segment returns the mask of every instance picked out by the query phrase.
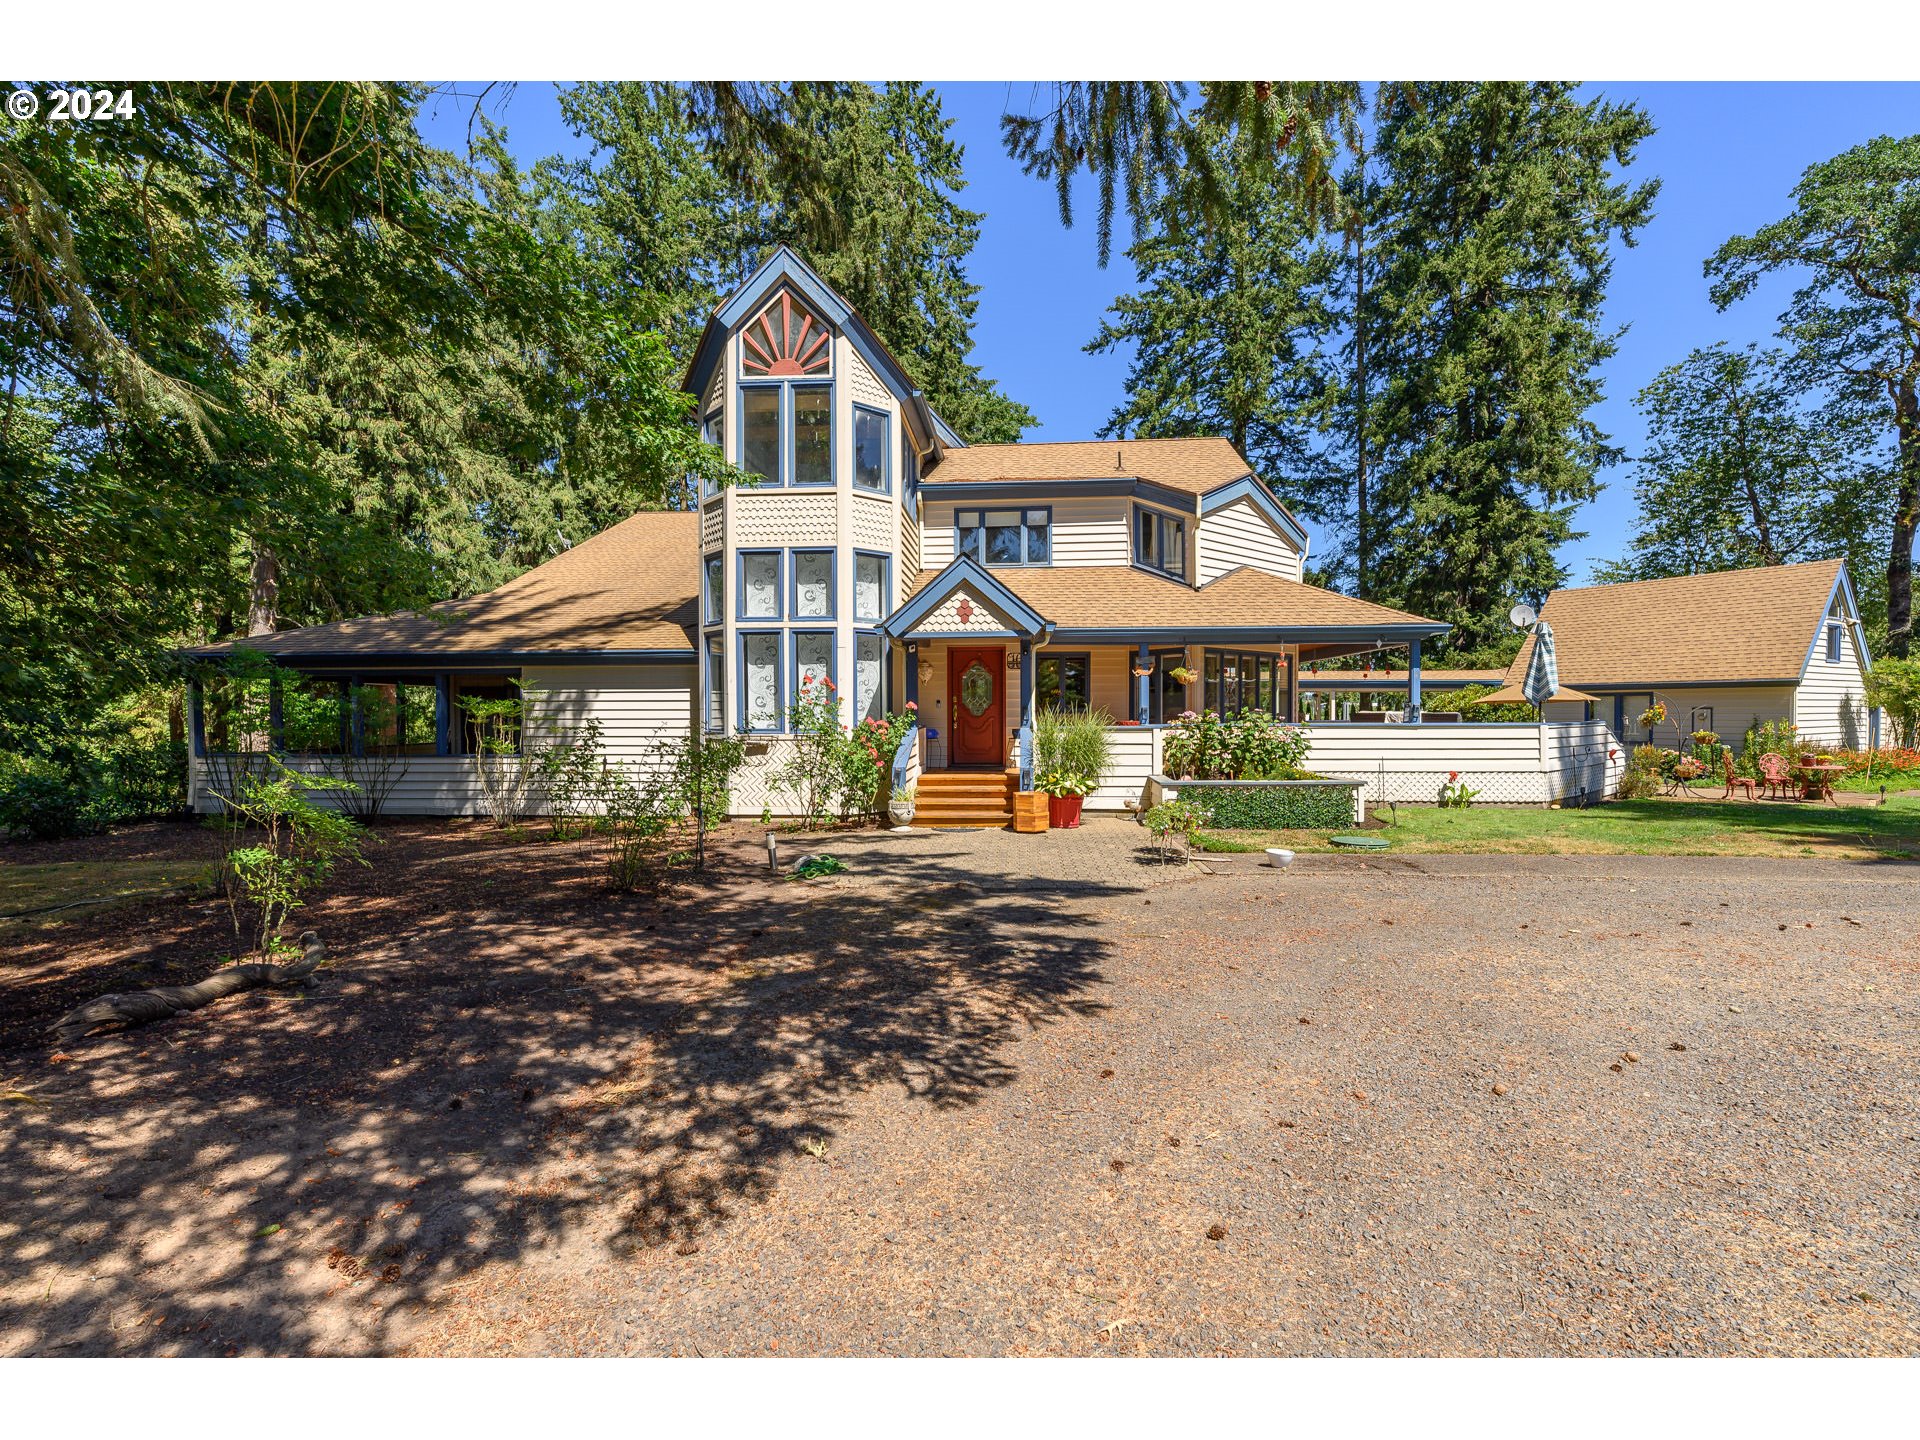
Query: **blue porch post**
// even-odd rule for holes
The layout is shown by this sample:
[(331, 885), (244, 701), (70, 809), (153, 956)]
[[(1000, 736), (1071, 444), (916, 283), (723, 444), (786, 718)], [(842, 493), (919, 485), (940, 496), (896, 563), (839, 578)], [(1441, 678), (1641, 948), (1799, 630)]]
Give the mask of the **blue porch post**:
[(1136, 668), (1142, 672), (1136, 679), (1136, 695), (1137, 719), (1143, 724), (1147, 723), (1150, 712), (1149, 668), (1151, 661), (1149, 646), (1145, 640), (1138, 643)]
[(918, 688), (918, 657), (916, 644), (907, 644), (905, 648), (904, 672), (905, 680), (905, 700), (915, 705), (917, 714)]
[(446, 672), (440, 672), (435, 675), (435, 754), (441, 756), (452, 754), (450, 726), (451, 717), (450, 678)]
[(200, 681), (194, 680), (188, 686), (188, 701), (191, 749), (194, 755), (204, 758), (207, 752), (205, 726), (203, 687)]
[(1409, 693), (1409, 718), (1416, 723), (1421, 720), (1422, 700), (1421, 648), (1421, 641), (1416, 638), (1410, 644)]
[(1030, 727), (1034, 722), (1034, 686), (1035, 662), (1031, 643), (1023, 641), (1021, 647), (1021, 689), (1020, 710), (1022, 727)]
[(269, 751), (275, 754), (285, 753), (283, 682), (277, 674), (269, 681)]
[(349, 678), (347, 690), (349, 705), (351, 754), (358, 755), (364, 754), (364, 726), (363, 689), (360, 677), (356, 675)]

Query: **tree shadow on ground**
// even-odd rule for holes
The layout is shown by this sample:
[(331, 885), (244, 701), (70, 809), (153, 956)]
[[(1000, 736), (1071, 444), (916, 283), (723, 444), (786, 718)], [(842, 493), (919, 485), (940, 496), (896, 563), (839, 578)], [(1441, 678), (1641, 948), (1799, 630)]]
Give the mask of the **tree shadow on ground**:
[(13, 1014), (0, 1037), (0, 1068), (29, 1099), (0, 1112), (0, 1353), (381, 1353), (405, 1344), (406, 1331), (470, 1269), (565, 1243), (615, 1252), (688, 1241), (775, 1185), (781, 1165), (828, 1140), (856, 1093), (892, 1083), (930, 1107), (964, 1106), (1015, 1078), (1007, 1047), (1023, 1033), (1068, 1014), (1093, 1012), (1107, 948), (1085, 903), (1132, 886), (986, 874), (950, 840), (889, 849), (859, 877), (811, 886), (768, 878), (747, 834), (722, 841), (710, 872), (663, 899), (607, 895), (590, 846), (506, 842), (472, 826), (391, 826), (375, 863), (300, 917), (325, 937), (335, 961), (314, 992), (257, 992), (137, 1032), (85, 1041), (59, 1061), (34, 1036), (57, 1013), (101, 992), (198, 977), (232, 944), (221, 913), (183, 901), (142, 918), (85, 922), (24, 947), (0, 969), (0, 995)]

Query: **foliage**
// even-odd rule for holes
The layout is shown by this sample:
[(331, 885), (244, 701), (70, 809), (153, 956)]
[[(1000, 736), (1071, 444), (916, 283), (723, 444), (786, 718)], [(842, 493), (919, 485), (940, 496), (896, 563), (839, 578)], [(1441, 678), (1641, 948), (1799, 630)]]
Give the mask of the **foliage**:
[(312, 795), (326, 795), (338, 800), (348, 783), (331, 777), (303, 775), (272, 759), (266, 775), (243, 774), (236, 793), (222, 796), (230, 823), (240, 834), (241, 842), (228, 851), (222, 873), (223, 890), (237, 937), (243, 934), (243, 917), (251, 910), (253, 949), (270, 949), (290, 912), (305, 905), (305, 897), (343, 861), (366, 864), (360, 848), (365, 832), (355, 821), (335, 807), (313, 802)]
[(1798, 734), (1798, 725), (1788, 718), (1753, 721), (1744, 734), (1736, 766), (1737, 772), (1759, 778), (1759, 759), (1768, 753), (1776, 754), (1791, 763), (1804, 748)]
[(1060, 769), (1043, 769), (1036, 772), (1034, 791), (1053, 797), (1086, 796), (1098, 787), (1098, 776), (1090, 773)]
[(1297, 829), (1334, 830), (1352, 825), (1354, 812), (1353, 787), (1346, 785), (1295, 785), (1209, 786), (1198, 794), (1209, 813), (1209, 827), (1228, 830)]
[[(1663, 370), (1635, 399), (1647, 425), (1648, 447), (1636, 460), (1634, 534), (1625, 558), (1595, 568), (1594, 580), (1609, 583), (1799, 562), (1844, 553), (1854, 576), (1870, 578), (1884, 541), (1882, 517), (1877, 512), (1876, 436), (1856, 407), (1837, 404), (1831, 394), (1811, 389), (1807, 373), (1783, 350), (1712, 345)], [(1876, 586), (1862, 595), (1863, 606), (1877, 598)]]
[(1441, 692), (1423, 692), (1423, 708), (1426, 712), (1443, 711), (1458, 711), (1466, 723), (1496, 723), (1501, 722), (1536, 723), (1538, 718), (1532, 706), (1523, 702), (1483, 705), (1473, 703), (1501, 687), (1491, 685), (1477, 684)]
[(1669, 715), (1664, 702), (1656, 700), (1653, 704), (1639, 714), (1636, 721), (1637, 727), (1647, 730), (1650, 734), (1657, 726), (1665, 723)]
[(1303, 778), (1300, 766), (1312, 744), (1306, 725), (1288, 725), (1263, 711), (1243, 710), (1224, 719), (1211, 711), (1184, 713), (1168, 726), (1163, 740), (1163, 764), (1169, 777), (1193, 779), (1260, 779)]
[(1371, 371), (1383, 378), (1368, 406), (1373, 465), (1369, 597), (1453, 624), (1452, 645), (1466, 650), (1506, 632), (1504, 613), (1515, 596), (1539, 597), (1565, 578), (1555, 550), (1571, 538), (1573, 511), (1597, 492), (1596, 472), (1618, 456), (1589, 414), (1601, 397), (1598, 368), (1617, 348), (1601, 317), (1615, 241), (1629, 242), (1650, 217), (1658, 182), (1628, 183), (1619, 177), (1654, 127), (1635, 105), (1577, 100), (1569, 83), (1448, 83), (1415, 84), (1382, 93), (1374, 150), (1380, 180), (1366, 195), (1369, 283), (1363, 302)]
[(1620, 800), (1634, 800), (1650, 798), (1658, 792), (1661, 776), (1661, 749), (1650, 744), (1643, 744), (1635, 747), (1617, 787), (1616, 798)]
[[(1111, 717), (1103, 711), (1039, 709), (1035, 719), (1033, 761), (1037, 772), (1090, 780), (1085, 789), (1045, 793), (1086, 794), (1111, 767)], [(1036, 789), (1043, 789), (1036, 779)]]
[(877, 814), (884, 806), (883, 797), (890, 787), (893, 759), (902, 741), (915, 723), (916, 704), (909, 702), (909, 712), (865, 718), (851, 729), (843, 748), (842, 780), (839, 795), (839, 810), (841, 819)]
[(1091, 353), (1130, 353), (1125, 403), (1114, 410), (1100, 433), (1112, 437), (1225, 436), (1292, 508), (1322, 524), (1345, 524), (1347, 476), (1329, 464), (1322, 430), (1329, 420), (1321, 349), (1337, 326), (1330, 289), (1336, 254), (1321, 244), (1302, 207), (1245, 155), (1246, 136), (1210, 133), (1219, 182), (1228, 191), (1225, 211), (1209, 224), (1200, 172), (1184, 166), (1152, 208), (1153, 229), (1139, 233), (1129, 251), (1140, 288), (1116, 299), (1098, 334), (1085, 348)]
[(1920, 788), (1920, 750), (1912, 747), (1884, 747), (1873, 751), (1840, 751), (1833, 757), (1848, 767), (1845, 774), (1835, 783), (1838, 790), (1871, 791), (1884, 786), (1895, 790)]
[(1211, 811), (1205, 805), (1190, 799), (1182, 798), (1154, 805), (1142, 817), (1142, 822), (1152, 836), (1164, 864), (1177, 849), (1183, 859), (1189, 856), (1201, 829), (1212, 822)]
[(606, 765), (601, 724), (597, 717), (589, 717), (563, 740), (557, 739), (538, 757), (540, 787), (546, 798), (553, 840), (568, 840), (593, 830)]
[(792, 880), (809, 880), (847, 873), (849, 868), (843, 860), (828, 854), (806, 856), (796, 863), (788, 878)]
[(0, 754), (0, 830), (9, 835), (34, 839), (54, 839), (84, 833), (85, 792), (61, 766), (39, 757)]
[[(398, 730), (399, 714), (392, 686), (353, 685), (346, 693), (350, 724), (346, 745), (323, 764), (323, 771), (345, 781), (350, 788), (340, 791), (337, 799), (341, 809), (364, 823), (378, 818), (407, 769), (401, 750), (403, 739)], [(288, 748), (294, 748), (289, 732)]]
[(599, 815), (597, 831), (609, 886), (616, 890), (657, 889), (669, 883), (675, 869), (697, 854), (694, 844), (709, 815), (725, 815), (731, 779), (745, 759), (746, 742), (741, 737), (711, 737), (696, 735), (657, 742), (639, 757), (608, 762), (599, 768), (594, 803)]
[(1469, 808), (1481, 791), (1467, 785), (1458, 771), (1449, 771), (1447, 780), (1439, 787), (1437, 803), (1441, 808), (1458, 809), (1463, 810)]
[(1890, 470), (1877, 487), (1887, 544), (1886, 583), (1887, 636), (1883, 653), (1904, 659), (1911, 640), (1911, 572), (1916, 533), (1920, 528), (1920, 245), (1920, 138), (1920, 134), (1900, 138), (1881, 136), (1807, 169), (1793, 191), (1794, 211), (1746, 236), (1731, 238), (1705, 264), (1713, 301), (1722, 309), (1747, 296), (1770, 275), (1787, 270), (1803, 280), (1779, 322), (1781, 336), (1793, 347), (1795, 364), (1814, 380), (1832, 386), (1839, 404), (1892, 438), (1895, 454)]
[(517, 679), (512, 682), (518, 693), (498, 698), (462, 693), (455, 701), (465, 714), (468, 739), (484, 807), (495, 825), (512, 830), (530, 813), (545, 776), (545, 752), (553, 742), (553, 727), (528, 702), (542, 691)]
[(0, 752), (0, 833), (45, 840), (94, 833), (114, 824), (179, 813), (184, 807), (186, 762), (185, 745), (163, 738), (124, 737), (116, 742), (70, 751), (64, 762), (41, 756)]
[(846, 743), (840, 720), (840, 701), (836, 685), (829, 679), (806, 676), (788, 706), (787, 721), (791, 739), (787, 748), (791, 759), (773, 776), (776, 786), (796, 800), (804, 829), (813, 829), (827, 823), (846, 778)]
[(1865, 696), (1867, 705), (1885, 710), (1893, 732), (1890, 738), (1897, 747), (1920, 746), (1920, 660), (1884, 658), (1875, 661), (1865, 681)]

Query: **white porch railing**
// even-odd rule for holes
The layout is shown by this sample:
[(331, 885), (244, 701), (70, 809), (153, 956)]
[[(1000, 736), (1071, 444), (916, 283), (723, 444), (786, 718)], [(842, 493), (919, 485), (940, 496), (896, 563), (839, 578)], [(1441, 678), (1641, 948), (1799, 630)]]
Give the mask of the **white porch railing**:
[(1460, 781), (1478, 792), (1477, 803), (1527, 805), (1601, 800), (1611, 795), (1626, 767), (1627, 750), (1602, 721), (1549, 721), (1544, 724), (1323, 724), (1310, 728), (1311, 745), (1304, 768), (1329, 777), (1366, 781), (1368, 803), (1436, 803), (1441, 786), (1457, 771)]

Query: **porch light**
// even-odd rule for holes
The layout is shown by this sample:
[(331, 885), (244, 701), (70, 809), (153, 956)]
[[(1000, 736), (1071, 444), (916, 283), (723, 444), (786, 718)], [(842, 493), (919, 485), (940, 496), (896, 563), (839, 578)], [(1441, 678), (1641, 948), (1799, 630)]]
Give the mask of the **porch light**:
[(926, 684), (930, 683), (934, 674), (934, 666), (932, 661), (928, 659), (921, 659), (918, 666), (918, 676), (921, 683)]

